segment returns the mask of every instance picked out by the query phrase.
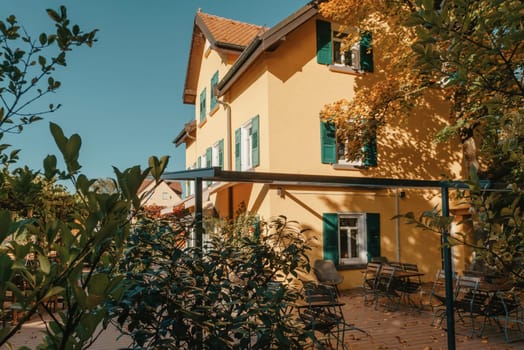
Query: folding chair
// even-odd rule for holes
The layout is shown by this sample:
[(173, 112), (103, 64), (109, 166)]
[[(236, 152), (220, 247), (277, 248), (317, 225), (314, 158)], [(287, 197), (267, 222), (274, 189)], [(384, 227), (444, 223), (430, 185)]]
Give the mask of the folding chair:
[(382, 264), (373, 262), (369, 262), (366, 267), (366, 269), (364, 272), (362, 285), (364, 294), (364, 302), (366, 303), (369, 301), (367, 296), (371, 295), (372, 297), (371, 301), (373, 302), (375, 298), (375, 290), (377, 278), (378, 274), (379, 275)]
[(459, 276), (457, 280), (456, 295), (453, 304), (458, 315), (461, 320), (464, 321), (464, 316), (468, 316), (471, 322), (472, 331), (471, 336), (473, 337), (476, 331), (475, 324), (475, 319), (480, 316), (484, 316), (485, 310), (485, 304), (488, 298), (488, 294), (485, 292), (479, 289), (480, 281), (480, 277), (463, 276)]
[[(420, 292), (422, 287), (422, 284), (420, 276), (410, 276), (400, 280), (397, 289), (401, 294), (400, 300), (405, 299), (406, 304), (411, 305), (421, 311), (421, 301), (419, 300), (418, 304), (411, 296)], [(401, 266), (404, 271), (413, 272), (419, 272), (417, 264), (407, 263), (402, 263)]]
[(316, 260), (314, 263), (313, 269), (316, 277), (319, 283), (322, 284), (329, 285), (334, 287), (336, 291), (338, 296), (340, 296), (340, 291), (339, 293), (338, 285), (342, 283), (344, 279), (337, 270), (335, 265), (332, 260)]
[(306, 329), (312, 332), (314, 336), (313, 341), (313, 348), (316, 344), (318, 348), (325, 348), (325, 346), (336, 349), (340, 347), (344, 349), (350, 349), (345, 343), (345, 332), (355, 330), (368, 334), (354, 325), (346, 322), (344, 317), (342, 308), (345, 304), (338, 301), (335, 288), (331, 286), (309, 282), (305, 282), (304, 286), (305, 298), (306, 304), (298, 308), (299, 316)]
[[(494, 320), (502, 331), (503, 330), (506, 342), (510, 342), (524, 339), (524, 334), (523, 330), (524, 324), (524, 310), (518, 297), (514, 291), (497, 291), (490, 299), (484, 310), (485, 320), (481, 331), (480, 336), (483, 334), (487, 321)], [(515, 325), (520, 337), (516, 339), (510, 339), (510, 332), (511, 325)]]
[[(446, 316), (446, 302), (445, 279), (445, 274), (444, 270), (437, 270), (436, 277), (431, 290), (429, 298), (429, 304), (432, 310), (432, 318), (431, 325), (433, 326), (436, 318), (439, 317), (439, 327)], [(456, 284), (457, 278), (457, 273), (454, 271), (452, 280), (454, 284)], [(453, 295), (453, 300), (456, 293), (456, 286), (454, 286)]]
[(395, 279), (395, 273), (397, 270), (397, 268), (389, 265), (382, 265), (381, 269), (376, 281), (375, 288), (375, 309), (377, 309), (378, 304), (380, 297), (384, 297), (390, 302), (384, 306), (390, 309), (393, 309), (391, 306), (394, 305), (396, 310), (398, 307), (400, 299), (400, 295), (398, 291), (398, 285)]

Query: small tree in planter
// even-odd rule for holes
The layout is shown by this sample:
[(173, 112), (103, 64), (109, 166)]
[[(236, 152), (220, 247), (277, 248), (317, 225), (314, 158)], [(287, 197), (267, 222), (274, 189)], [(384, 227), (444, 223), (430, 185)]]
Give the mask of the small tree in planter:
[(114, 306), (113, 312), (122, 331), (133, 338), (135, 348), (152, 348), (261, 349), (279, 349), (302, 348), (306, 339), (312, 335), (305, 332), (292, 315), (283, 312), (299, 298), (298, 290), (294, 285), (300, 271), (309, 272), (310, 266), (307, 253), (311, 248), (302, 234), (304, 230), (295, 222), (289, 221), (283, 216), (273, 218), (267, 222), (259, 222), (254, 215), (242, 214), (231, 222), (218, 224), (215, 231), (204, 244), (204, 249), (184, 247), (185, 241), (192, 227), (183, 223), (180, 217), (171, 222), (140, 217), (129, 242), (121, 267), (127, 286), (122, 302)]

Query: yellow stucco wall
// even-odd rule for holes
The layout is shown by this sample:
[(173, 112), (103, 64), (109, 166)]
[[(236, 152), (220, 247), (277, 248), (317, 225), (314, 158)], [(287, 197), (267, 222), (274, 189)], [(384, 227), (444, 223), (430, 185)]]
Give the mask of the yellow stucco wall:
[[(380, 79), (379, 60), (376, 65), (376, 73), (361, 75), (332, 72), (316, 62), (315, 20), (312, 19), (288, 36), (274, 52), (264, 54), (231, 88), (223, 99), (231, 106), (231, 139), (235, 136), (233, 131), (257, 114), (260, 118), (260, 165), (255, 171), (349, 176), (361, 176), (414, 179), (438, 179), (444, 174), (452, 178), (459, 178), (462, 170), (459, 144), (437, 144), (433, 142), (434, 133), (447, 123), (445, 103), (436, 96), (427, 96), (429, 104), (418, 106), (415, 111), (416, 116), (392, 121), (378, 136), (378, 167), (360, 170), (335, 170), (330, 164), (321, 164), (320, 149), (320, 128), (319, 111), (324, 105), (342, 98), (352, 98), (355, 84), (366, 85), (371, 79)], [(322, 257), (322, 214), (328, 212), (380, 212), (381, 238), (381, 254), (389, 259), (417, 263), (428, 279), (432, 279), (441, 264), (440, 236), (418, 229), (402, 221), (391, 220), (393, 216), (413, 211), (418, 214), (440, 203), (440, 190), (390, 189), (344, 189), (290, 186), (282, 188), (284, 196), (277, 195), (277, 188), (266, 184), (237, 184), (230, 190), (222, 190), (212, 199), (221, 216), (228, 216), (230, 199), (234, 211), (244, 202), (249, 211), (259, 214), (263, 218), (283, 214), (310, 229), (310, 234), (319, 238), (311, 257), (312, 261)], [(197, 127), (197, 141), (187, 147), (186, 162), (189, 166), (215, 142), (224, 137), (227, 146), (226, 130), (227, 110), (220, 105), (218, 110)], [(199, 121), (199, 94), (205, 86), (208, 90), (208, 112), (210, 98), (209, 93), (211, 77), (218, 68), (222, 79), (229, 66), (217, 52), (212, 50), (202, 61), (195, 112), (195, 118)], [(360, 285), (361, 273), (357, 270), (342, 270), (345, 277), (343, 289)], [(457, 248), (454, 252), (457, 265), (464, 254)], [(429, 108), (435, 102), (442, 102), (442, 109)], [(405, 191), (405, 197), (397, 200), (398, 191)], [(236, 170), (229, 166), (225, 155), (225, 169)], [(230, 140), (232, 153), (235, 144)]]

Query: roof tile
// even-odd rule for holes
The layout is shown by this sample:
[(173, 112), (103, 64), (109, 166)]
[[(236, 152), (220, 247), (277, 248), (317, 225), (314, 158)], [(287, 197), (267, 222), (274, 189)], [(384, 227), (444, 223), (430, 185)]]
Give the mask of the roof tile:
[(257, 36), (268, 30), (268, 28), (261, 26), (246, 23), (229, 19), (208, 14), (200, 12), (196, 15), (200, 17), (211, 33), (216, 41), (219, 42), (242, 46), (246, 46)]

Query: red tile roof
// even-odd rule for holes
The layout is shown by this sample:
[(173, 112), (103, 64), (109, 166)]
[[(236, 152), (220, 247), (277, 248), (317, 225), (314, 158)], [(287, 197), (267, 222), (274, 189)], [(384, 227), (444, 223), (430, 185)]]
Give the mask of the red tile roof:
[(256, 36), (261, 34), (268, 30), (268, 28), (261, 26), (246, 23), (221, 17), (208, 14), (202, 12), (198, 12), (197, 15), (203, 22), (217, 43), (218, 42), (224, 43), (246, 47)]

